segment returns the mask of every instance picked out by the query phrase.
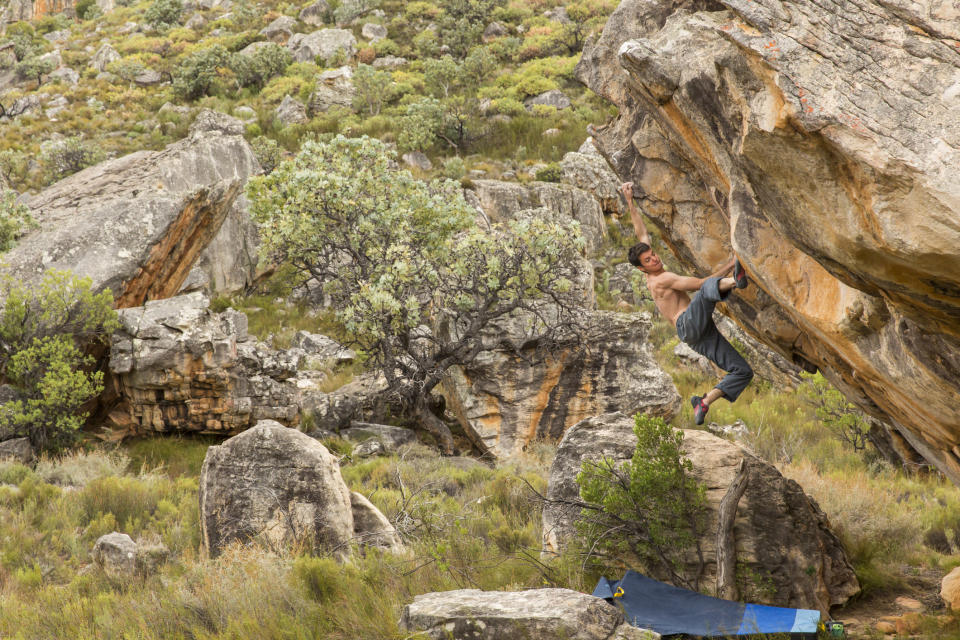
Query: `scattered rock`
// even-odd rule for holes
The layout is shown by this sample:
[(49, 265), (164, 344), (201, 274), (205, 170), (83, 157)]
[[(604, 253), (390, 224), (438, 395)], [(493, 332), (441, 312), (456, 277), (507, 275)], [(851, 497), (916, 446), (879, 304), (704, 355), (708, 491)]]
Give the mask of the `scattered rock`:
[(352, 455), (357, 458), (362, 458), (386, 455), (387, 451), (382, 442), (371, 438), (360, 443), (355, 446), (352, 451)]
[(0, 442), (0, 460), (13, 460), (25, 465), (31, 464), (35, 458), (34, 451), (29, 439), (25, 437), (20, 437)]
[(236, 107), (233, 111), (233, 115), (240, 119), (244, 123), (256, 122), (258, 119), (258, 113), (251, 107), (244, 105)]
[(238, 53), (247, 57), (251, 57), (260, 49), (276, 45), (276, 43), (271, 41), (258, 41), (252, 43), (241, 49)]
[(537, 589), (515, 592), (464, 589), (453, 591), (429, 593), (415, 596), (414, 601), (403, 609), (400, 625), (407, 632), (423, 632), (432, 640), (501, 640), (507, 638), (525, 638), (579, 640), (606, 640), (616, 638), (620, 640), (657, 640), (661, 636), (653, 632), (636, 628), (626, 623), (620, 610), (601, 599), (567, 589)]
[(128, 578), (134, 575), (136, 568), (136, 559), (137, 545), (128, 534), (114, 532), (100, 537), (96, 542), (92, 553), (95, 564), (109, 576), (113, 578)]
[(565, 25), (573, 23), (569, 16), (566, 7), (561, 5), (544, 12), (543, 15), (552, 21), (561, 23)]
[(319, 0), (302, 9), (299, 15), (299, 19), (306, 24), (313, 26), (322, 26), (330, 14), (329, 4), (324, 0)]
[(96, 4), (104, 16), (116, 8), (116, 0), (96, 0)]
[(49, 74), (48, 81), (58, 81), (73, 86), (79, 82), (80, 78), (80, 74), (76, 71), (68, 67), (62, 67), (55, 70)]
[(348, 61), (355, 55), (357, 42), (350, 30), (338, 29), (323, 29), (309, 34), (296, 34), (290, 38), (287, 46), (291, 51), (295, 61), (302, 62), (312, 61), (317, 58), (328, 63), (341, 51)]
[(711, 376), (718, 375), (718, 369), (711, 363), (709, 359), (693, 350), (690, 346), (681, 341), (676, 346), (673, 351), (674, 355), (678, 357), (681, 365), (686, 366)]
[(485, 29), (482, 35), (483, 42), (487, 43), (504, 36), (508, 35), (509, 31), (507, 27), (498, 22), (490, 22)]
[(717, 436), (740, 443), (744, 442), (749, 435), (749, 430), (743, 420), (737, 419), (734, 423), (725, 425), (720, 425), (714, 422), (709, 423), (706, 428), (709, 432)]
[(373, 440), (383, 444), (386, 452), (392, 452), (398, 449), (402, 445), (416, 441), (416, 433), (410, 429), (401, 427), (356, 421), (350, 421), (350, 427), (341, 431), (341, 436), (360, 442), (366, 442)]
[(123, 25), (116, 30), (118, 34), (124, 35), (139, 31), (143, 31), (141, 27), (138, 23), (134, 22), (128, 22)]
[(552, 137), (560, 134), (561, 130), (557, 128), (548, 128), (550, 129), (546, 129), (543, 133), (543, 136), (548, 137)]
[(62, 30), (52, 31), (45, 34), (43, 36), (44, 39), (52, 43), (62, 43), (66, 42), (70, 35), (70, 29), (64, 29)]
[(917, 599), (904, 596), (900, 596), (895, 599), (896, 606), (909, 612), (921, 612), (925, 610), (925, 605)]
[(61, 53), (59, 49), (56, 49), (52, 51), (42, 55), (38, 57), (38, 60), (43, 61), (48, 61), (52, 63), (54, 69), (57, 69), (63, 66), (63, 62)]
[(569, 108), (572, 104), (570, 98), (559, 89), (554, 89), (540, 94), (534, 97), (529, 98), (524, 101), (524, 106), (529, 110), (535, 105), (541, 105), (552, 106), (559, 110)]
[(599, 155), (580, 152), (568, 152), (561, 162), (563, 173), (563, 182), (574, 186), (591, 194), (599, 201), (604, 214), (619, 215), (623, 212), (622, 201), (619, 191), (620, 181), (603, 158)]
[(311, 415), (314, 423), (318, 428), (339, 431), (348, 427), (351, 421), (381, 419), (386, 409), (390, 407), (390, 399), (385, 397), (386, 381), (382, 374), (367, 373), (357, 378), (335, 391), (328, 393), (305, 393), (301, 400), (301, 410)]
[[(244, 433), (208, 449), (201, 472), (199, 495), (202, 546), (215, 558), (226, 544), (236, 541), (246, 544), (257, 542), (277, 551), (297, 545), (346, 557), (351, 540), (357, 539), (360, 543), (397, 548), (400, 540), (391, 538), (391, 526), (369, 501), (353, 498), (341, 476), (337, 460), (322, 444), (304, 434), (266, 419)], [(355, 509), (361, 517), (354, 521)]]
[(201, 13), (197, 12), (192, 15), (185, 23), (184, 26), (189, 29), (198, 30), (202, 29), (206, 24), (206, 20)]
[(91, 66), (100, 72), (105, 72), (107, 65), (114, 61), (121, 59), (120, 54), (108, 43), (104, 43), (97, 51), (91, 60)]
[(69, 101), (62, 95), (57, 94), (46, 105), (44, 112), (47, 118), (52, 121), (56, 121), (56, 115), (65, 109), (69, 105)]
[(375, 547), (388, 550), (395, 553), (402, 553), (405, 548), (396, 529), (384, 515), (364, 496), (354, 491), (350, 494), (354, 528), (354, 537), (362, 546)]
[(374, 60), (372, 66), (376, 68), (380, 68), (388, 70), (393, 70), (403, 68), (407, 66), (409, 62), (406, 58), (389, 55), (383, 57), (379, 57)]
[(273, 41), (281, 44), (287, 42), (292, 36), (297, 23), (296, 19), (288, 16), (280, 16), (273, 21), (258, 33)]
[(353, 83), (353, 71), (348, 65), (322, 72), (318, 78), (315, 89), (309, 100), (308, 106), (310, 114), (322, 113), (334, 106), (352, 108), (353, 101), (356, 93)]
[(414, 151), (403, 154), (402, 159), (407, 166), (417, 168), (424, 171), (432, 170), (433, 166), (432, 163), (426, 155), (419, 151)]
[(135, 75), (134, 80), (135, 84), (142, 87), (156, 86), (162, 82), (162, 77), (159, 72), (151, 69), (147, 69)]
[[(756, 579), (749, 595), (757, 602), (779, 606), (817, 609), (826, 614), (832, 606), (841, 605), (860, 590), (859, 584), (838, 538), (831, 532), (826, 516), (797, 483), (784, 477), (773, 467), (737, 445), (700, 430), (684, 430), (684, 452), (693, 465), (692, 476), (705, 485), (708, 506), (707, 525), (701, 543), (706, 563), (704, 581), (712, 586), (716, 577), (716, 543), (719, 505), (735, 476), (741, 459), (745, 461), (748, 487), (740, 500), (734, 527), (739, 564)], [(580, 492), (575, 478), (585, 460), (597, 461), (604, 457), (623, 462), (632, 456), (637, 442), (633, 431), (634, 419), (620, 412), (587, 419), (570, 428), (560, 443), (551, 468), (543, 517), (543, 548), (553, 553), (560, 553), (576, 533), (575, 522), (580, 510), (575, 504)]]
[(276, 119), (285, 126), (307, 122), (308, 118), (305, 105), (298, 100), (287, 94), (276, 109), (274, 114)]
[(365, 23), (362, 28), (361, 33), (362, 37), (366, 39), (372, 43), (387, 37), (388, 31), (386, 27), (382, 25), (373, 23)]

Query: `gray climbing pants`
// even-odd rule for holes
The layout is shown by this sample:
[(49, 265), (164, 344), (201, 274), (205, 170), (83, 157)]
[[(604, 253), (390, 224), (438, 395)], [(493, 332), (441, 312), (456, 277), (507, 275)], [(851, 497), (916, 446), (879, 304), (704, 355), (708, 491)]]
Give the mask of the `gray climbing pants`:
[(716, 304), (729, 296), (729, 291), (722, 295), (719, 289), (719, 276), (705, 281), (687, 309), (677, 319), (676, 326), (679, 338), (695, 351), (707, 358), (728, 373), (716, 386), (730, 402), (735, 401), (753, 378), (753, 370), (735, 349), (719, 332), (712, 317)]

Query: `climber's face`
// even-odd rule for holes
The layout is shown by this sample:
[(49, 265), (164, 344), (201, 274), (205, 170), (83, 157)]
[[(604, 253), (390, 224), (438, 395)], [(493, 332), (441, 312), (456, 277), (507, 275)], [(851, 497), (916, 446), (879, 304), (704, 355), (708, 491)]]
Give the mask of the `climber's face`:
[(658, 255), (651, 249), (639, 255), (640, 263), (638, 268), (647, 273), (655, 273), (663, 269), (663, 264)]

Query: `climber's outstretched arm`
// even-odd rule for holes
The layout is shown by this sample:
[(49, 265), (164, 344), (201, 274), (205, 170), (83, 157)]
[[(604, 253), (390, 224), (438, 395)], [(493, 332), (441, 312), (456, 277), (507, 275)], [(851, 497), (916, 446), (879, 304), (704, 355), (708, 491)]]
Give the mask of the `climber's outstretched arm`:
[(650, 237), (641, 215), (636, 206), (633, 199), (633, 182), (627, 182), (621, 185), (621, 192), (625, 198), (632, 223), (637, 237), (640, 242), (650, 245)]

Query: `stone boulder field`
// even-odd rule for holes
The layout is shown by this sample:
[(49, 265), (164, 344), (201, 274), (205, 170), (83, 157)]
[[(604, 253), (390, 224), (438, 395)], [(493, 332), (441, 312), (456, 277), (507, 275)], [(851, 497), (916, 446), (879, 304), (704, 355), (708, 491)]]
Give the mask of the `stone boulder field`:
[(753, 336), (807, 369), (819, 368), (861, 409), (884, 422), (901, 449), (914, 448), (956, 483), (960, 483), (960, 359), (960, 185), (955, 172), (960, 163), (960, 37), (956, 9), (940, 2), (857, 2), (788, 4), (777, 0), (667, 3), (623, 0), (597, 41), (586, 47), (576, 74), (586, 85), (618, 106), (618, 118), (595, 130), (595, 145), (623, 180), (635, 181), (645, 211), (686, 269), (704, 274), (735, 251), (755, 285), (727, 305), (728, 311)]

